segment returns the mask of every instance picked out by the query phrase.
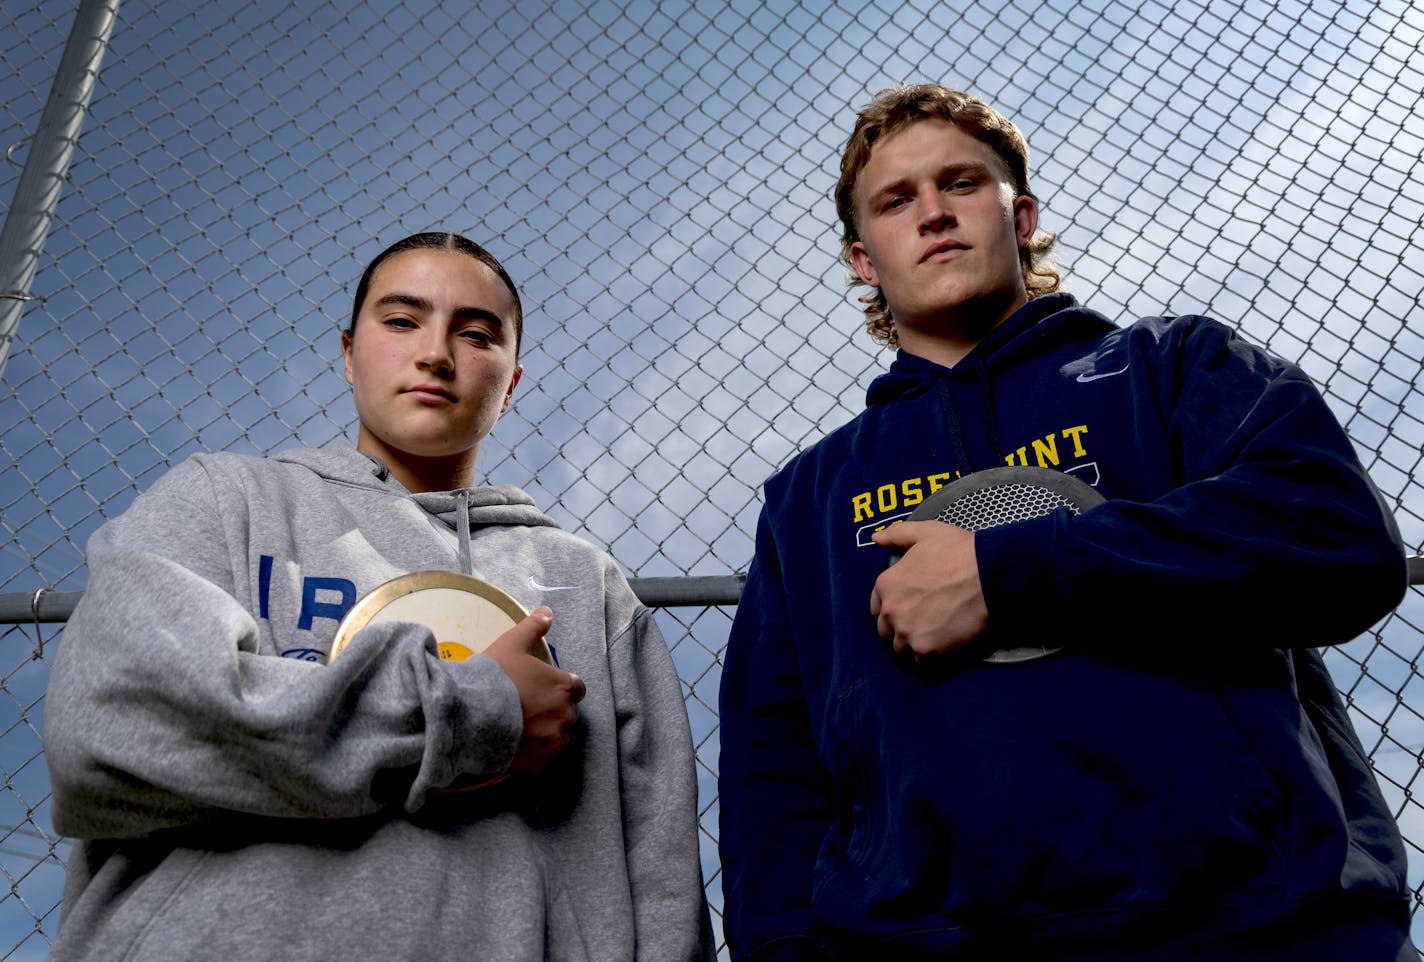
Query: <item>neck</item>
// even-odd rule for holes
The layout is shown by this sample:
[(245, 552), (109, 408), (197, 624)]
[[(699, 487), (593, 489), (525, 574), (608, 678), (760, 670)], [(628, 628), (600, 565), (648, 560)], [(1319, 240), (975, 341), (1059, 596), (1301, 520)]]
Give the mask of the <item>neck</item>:
[(909, 353), (919, 356), (947, 368), (953, 368), (995, 328), (1001, 324), (1027, 302), (1027, 298), (1021, 295), (1003, 303), (994, 303), (981, 300), (961, 306), (955, 310), (942, 312), (932, 318), (903, 323), (896, 321), (896, 330), (901, 347)]
[(943, 335), (927, 336), (909, 329), (903, 329), (896, 326), (901, 348), (907, 352), (926, 359), (946, 368), (953, 368), (975, 347), (981, 338), (956, 338)]
[(392, 449), (362, 428), (356, 447), (359, 452), (379, 458), (387, 465), (391, 475), (412, 493), (455, 490), (473, 486), (478, 446), (455, 455), (436, 457), (423, 457)]

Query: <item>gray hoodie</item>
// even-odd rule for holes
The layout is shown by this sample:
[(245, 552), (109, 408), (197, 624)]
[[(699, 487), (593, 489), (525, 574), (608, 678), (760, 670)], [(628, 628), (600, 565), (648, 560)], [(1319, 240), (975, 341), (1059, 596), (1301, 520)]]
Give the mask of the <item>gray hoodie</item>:
[[(264, 459), (227, 454), (197, 455), (171, 471), (90, 540), (88, 587), (58, 647), (46, 703), (44, 744), (54, 786), (53, 819), (58, 832), (79, 839), (69, 865), (61, 925), (50, 959), (589, 960), (666, 962), (712, 956), (699, 863), (694, 756), (680, 686), (663, 639), (610, 557), (560, 529), (513, 485), (411, 495), (378, 462), (342, 444)], [(507, 771), (522, 733), (522, 713), (514, 685), (491, 658), (442, 662), (429, 629), (409, 623), (376, 624), (358, 633), (337, 661), (323, 664), (339, 619), (358, 597), (400, 573), (431, 568), (465, 570), (504, 589), (529, 609), (546, 602), (555, 613), (548, 639), (562, 668), (578, 673), (588, 687), (571, 746), (545, 770), (474, 792), (432, 792), (457, 780)]]

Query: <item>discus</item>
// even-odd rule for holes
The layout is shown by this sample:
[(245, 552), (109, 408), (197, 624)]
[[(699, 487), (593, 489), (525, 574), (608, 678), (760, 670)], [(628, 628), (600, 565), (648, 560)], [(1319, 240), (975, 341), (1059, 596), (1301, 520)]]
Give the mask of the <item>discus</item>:
[[(1006, 466), (975, 472), (960, 478), (930, 495), (908, 516), (907, 521), (941, 521), (972, 532), (1044, 516), (1062, 508), (1076, 516), (1106, 500), (1096, 489), (1077, 478), (1060, 471), (1028, 466)], [(1061, 649), (1045, 645), (1030, 645), (998, 649), (985, 656), (984, 662), (1000, 664), (1020, 663), (1045, 658)], [(892, 553), (892, 565), (904, 551), (897, 548)]]
[[(399, 576), (372, 589), (351, 608), (339, 624), (327, 658), (328, 663), (336, 659), (357, 632), (369, 625), (393, 621), (415, 622), (427, 626), (435, 636), (441, 657), (447, 660), (462, 661), (481, 651), (529, 614), (520, 603), (496, 586), (473, 576), (452, 571), (424, 570)], [(551, 665), (555, 662), (546, 642), (542, 638), (533, 655)]]

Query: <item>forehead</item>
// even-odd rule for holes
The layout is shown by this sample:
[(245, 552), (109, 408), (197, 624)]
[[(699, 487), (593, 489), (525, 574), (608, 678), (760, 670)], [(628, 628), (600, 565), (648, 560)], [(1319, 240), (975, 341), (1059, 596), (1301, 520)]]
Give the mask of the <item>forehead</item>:
[(938, 119), (924, 119), (912, 123), (878, 140), (872, 147), (867, 161), (856, 181), (853, 194), (858, 202), (875, 192), (900, 183), (935, 177), (945, 169), (977, 164), (988, 168), (992, 175), (1001, 180), (1010, 181), (1007, 165), (990, 146), (967, 133), (951, 122)]
[(507, 320), (515, 314), (514, 299), (507, 286), (487, 264), (464, 253), (440, 249), (413, 249), (392, 255), (378, 266), (372, 276), (366, 302), (370, 304), (386, 294), (397, 293), (418, 296), (445, 307), (481, 307)]

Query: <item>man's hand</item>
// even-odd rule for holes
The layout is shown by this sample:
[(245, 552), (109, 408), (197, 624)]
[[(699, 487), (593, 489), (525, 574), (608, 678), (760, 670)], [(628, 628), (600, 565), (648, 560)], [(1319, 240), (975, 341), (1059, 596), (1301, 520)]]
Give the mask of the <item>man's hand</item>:
[(511, 767), (514, 771), (535, 772), (543, 770), (551, 758), (568, 746), (570, 730), (578, 718), (577, 704), (586, 694), (585, 685), (578, 676), (548, 664), (534, 654), (552, 622), (552, 611), (546, 606), (540, 606), (490, 644), (483, 652), (497, 662), (514, 683), (518, 691), (524, 716), (523, 734)]
[(870, 610), (882, 638), (891, 643), (897, 656), (913, 656), (917, 663), (926, 658), (954, 653), (974, 641), (987, 628), (988, 614), (979, 579), (973, 533), (940, 521), (900, 522), (873, 534), (873, 540), (880, 546), (907, 548), (905, 555), (878, 577), (870, 599)]

